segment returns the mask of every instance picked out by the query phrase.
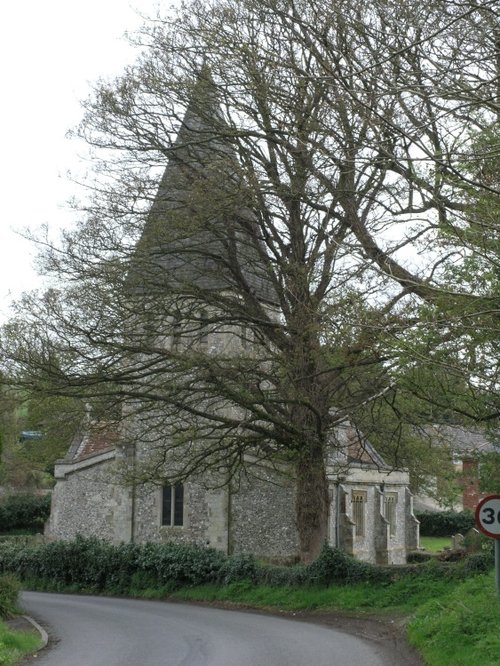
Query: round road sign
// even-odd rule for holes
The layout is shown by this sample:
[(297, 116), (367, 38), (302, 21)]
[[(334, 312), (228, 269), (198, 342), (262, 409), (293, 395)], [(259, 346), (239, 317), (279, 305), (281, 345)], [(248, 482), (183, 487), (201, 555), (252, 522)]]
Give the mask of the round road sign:
[(480, 501), (476, 508), (475, 517), (477, 528), (487, 536), (496, 539), (500, 539), (500, 495), (491, 495)]

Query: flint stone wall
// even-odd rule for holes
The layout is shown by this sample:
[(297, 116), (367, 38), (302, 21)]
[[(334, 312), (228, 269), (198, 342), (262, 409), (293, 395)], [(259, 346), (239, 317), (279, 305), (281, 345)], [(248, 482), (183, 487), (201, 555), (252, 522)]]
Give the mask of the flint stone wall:
[(68, 472), (58, 478), (52, 497), (51, 514), (47, 531), (49, 537), (66, 540), (74, 539), (77, 534), (96, 537), (117, 543), (127, 539), (127, 534), (123, 534), (130, 508), (129, 490), (121, 485), (113, 473), (114, 459), (100, 460), (83, 468)]
[(227, 491), (223, 489), (209, 489), (196, 482), (185, 482), (184, 487), (184, 526), (165, 526), (161, 525), (162, 517), (162, 488), (151, 484), (143, 486), (136, 490), (134, 524), (134, 537), (137, 542), (170, 542), (202, 545), (216, 548), (227, 553)]
[(230, 501), (230, 553), (252, 553), (258, 557), (264, 557), (270, 559), (294, 559), (299, 551), (298, 537), (295, 520), (295, 505), (296, 491), (294, 482), (270, 470), (259, 469), (258, 477), (242, 478), (239, 488), (233, 488)]

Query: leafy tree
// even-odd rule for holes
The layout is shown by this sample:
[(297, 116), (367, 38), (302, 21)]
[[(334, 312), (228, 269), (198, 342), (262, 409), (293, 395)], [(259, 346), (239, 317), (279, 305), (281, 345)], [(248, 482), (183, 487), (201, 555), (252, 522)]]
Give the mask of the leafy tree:
[[(51, 485), (53, 478), (53, 466), (56, 459), (62, 457), (66, 451), (72, 438), (81, 422), (83, 414), (80, 402), (66, 397), (29, 394), (24, 389), (18, 390), (11, 388), (9, 379), (3, 375), (0, 387), (1, 392), (0, 409), (0, 439), (3, 445), (0, 477), (3, 484), (20, 488), (46, 487)], [(41, 436), (31, 439), (21, 437), (24, 431), (35, 432)]]
[[(114, 82), (100, 82), (85, 106), (85, 117), (77, 133), (96, 150), (96, 180), (76, 230), (66, 232), (57, 248), (46, 239), (40, 267), (55, 278), (56, 289), (27, 297), (3, 334), (2, 353), (17, 381), (40, 393), (121, 405), (124, 444), (147, 446), (152, 456), (144, 477), (171, 475), (177, 479), (196, 474), (229, 481), (250, 465), (288, 463), (297, 479), (297, 522), (303, 561), (316, 557), (326, 536), (328, 505), (326, 459), (335, 443), (335, 426), (349, 418), (395, 457), (406, 447), (405, 463), (415, 442), (413, 425), (429, 417), (430, 403), (463, 419), (495, 419), (498, 415), (498, 369), (492, 360), (498, 295), (487, 278), (479, 294), (471, 280), (458, 283), (452, 269), (457, 264), (464, 269), (479, 244), (468, 255), (458, 231), (471, 206), (469, 189), (497, 198), (496, 187), (470, 169), (477, 130), (492, 122), (498, 110), (496, 16), (494, 2), (398, 1), (325, 3), (321, 0), (225, 0), (218, 2), (190, 2), (176, 13), (150, 23), (138, 39), (144, 51), (136, 64)], [(240, 339), (239, 349), (217, 348), (217, 333), (230, 331)], [(472, 352), (481, 360), (472, 373), (466, 368)], [(206, 354), (207, 338), (215, 349)]]
[(481, 455), (479, 458), (479, 474), (480, 490), (484, 493), (500, 494), (500, 451), (494, 451)]

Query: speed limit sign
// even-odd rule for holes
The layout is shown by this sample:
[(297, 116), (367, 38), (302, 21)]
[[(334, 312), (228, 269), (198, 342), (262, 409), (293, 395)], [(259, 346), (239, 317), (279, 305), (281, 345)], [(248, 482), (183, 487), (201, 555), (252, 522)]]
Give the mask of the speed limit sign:
[(476, 508), (475, 518), (477, 528), (487, 536), (496, 539), (500, 539), (500, 495), (491, 495), (480, 501)]

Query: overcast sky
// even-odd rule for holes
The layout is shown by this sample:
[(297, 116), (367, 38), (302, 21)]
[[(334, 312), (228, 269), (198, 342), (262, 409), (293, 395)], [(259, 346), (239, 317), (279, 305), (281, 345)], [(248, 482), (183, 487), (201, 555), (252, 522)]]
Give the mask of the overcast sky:
[(66, 177), (67, 171), (77, 168), (82, 147), (65, 137), (67, 131), (79, 123), (81, 116), (80, 101), (87, 96), (91, 83), (101, 76), (106, 77), (119, 73), (125, 64), (134, 60), (136, 52), (123, 38), (124, 32), (136, 30), (143, 22), (137, 10), (151, 16), (159, 0), (87, 0), (79, 4), (67, 0), (4, 0), (0, 5), (0, 72), (1, 80), (0, 127), (2, 133), (0, 171), (1, 212), (0, 217), (0, 321), (5, 319), (9, 302), (23, 291), (37, 286), (38, 280), (32, 268), (34, 248), (15, 233), (26, 227), (36, 228), (45, 223), (55, 228), (65, 224), (72, 216), (64, 204), (75, 190)]

